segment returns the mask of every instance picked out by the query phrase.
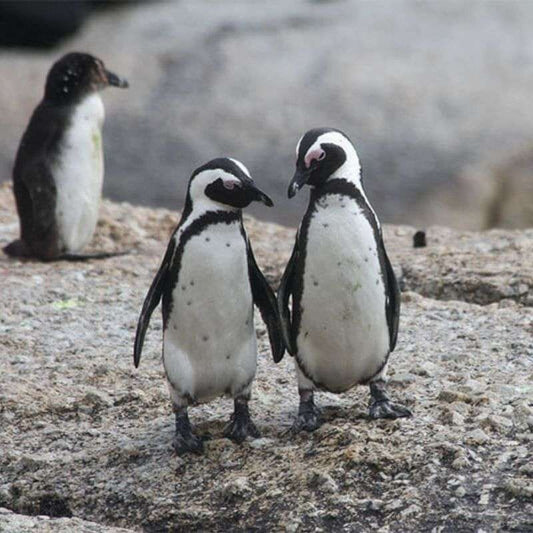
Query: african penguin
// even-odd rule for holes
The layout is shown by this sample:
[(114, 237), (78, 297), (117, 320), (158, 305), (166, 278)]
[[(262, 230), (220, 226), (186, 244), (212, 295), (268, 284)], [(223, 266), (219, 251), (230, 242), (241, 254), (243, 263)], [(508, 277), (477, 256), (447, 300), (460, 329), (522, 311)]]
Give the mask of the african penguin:
[(14, 190), (21, 231), (20, 239), (12, 242), (3, 249), (6, 254), (17, 257), (33, 257), (43, 260), (100, 258), (117, 254), (101, 253), (83, 255), (79, 253), (91, 239), (96, 226), (103, 182), (104, 166), (101, 131), (104, 119), (104, 107), (98, 92), (109, 86), (124, 88), (129, 87), (127, 82), (105, 68), (104, 63), (100, 59), (84, 53), (69, 53), (57, 61), (49, 71), (45, 85), (44, 98), (35, 109), (18, 148), (13, 172)]
[[(278, 304), (285, 344), (295, 360), (300, 399), (299, 414), (292, 429), (312, 431), (321, 425), (320, 412), (314, 403), (313, 390), (318, 389), (340, 394), (358, 384), (369, 383), (371, 396), (369, 411), (372, 418), (392, 418), (410, 416), (410, 411), (405, 407), (391, 403), (386, 393), (385, 379), (388, 359), (396, 344), (400, 306), (400, 291), (384, 247), (380, 223), (363, 190), (360, 165), (356, 150), (346, 135), (332, 127), (309, 130), (298, 142), (296, 172), (289, 185), (288, 194), (290, 199), (305, 183), (311, 187), (310, 202), (299, 228), (291, 257), (283, 275), (278, 293)], [(287, 303), (292, 297), (292, 317)]]
[(253, 317), (253, 304), (257, 305), (268, 329), (273, 358), (277, 363), (283, 356), (284, 348), (275, 296), (257, 265), (242, 222), (242, 209), (255, 200), (272, 207), (271, 199), (256, 187), (245, 165), (231, 158), (217, 158), (194, 170), (190, 179), (184, 210), (180, 221), (171, 238), (164, 258), (145, 299), (137, 327), (134, 349), (134, 365), (138, 366), (145, 334), (152, 312), (162, 298), (163, 330), (163, 362), (175, 416), (174, 450), (179, 454), (189, 451), (200, 453), (204, 450), (202, 440), (192, 432), (188, 416), (188, 406), (209, 401), (217, 396), (228, 395), (234, 398), (234, 412), (223, 435), (241, 444), (247, 436), (258, 437), (259, 433), (250, 417), (248, 403), (256, 370), (257, 348)]

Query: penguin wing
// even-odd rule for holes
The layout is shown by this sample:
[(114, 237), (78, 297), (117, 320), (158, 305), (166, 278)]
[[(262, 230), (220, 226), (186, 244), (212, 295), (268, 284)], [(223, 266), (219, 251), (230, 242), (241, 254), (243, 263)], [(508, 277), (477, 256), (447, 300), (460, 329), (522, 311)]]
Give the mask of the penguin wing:
[(282, 360), (285, 351), (282, 334), (280, 327), (280, 320), (276, 303), (276, 298), (267, 281), (260, 270), (256, 262), (250, 243), (247, 238), (247, 253), (249, 277), (254, 304), (258, 307), (262, 317), (267, 327), (274, 362), (277, 363)]
[(35, 160), (26, 165), (21, 169), (17, 169), (14, 174), (14, 189), (19, 210), (24, 213), (21, 219), (21, 224), (24, 224), (25, 235), (31, 236), (32, 240), (36, 241), (35, 244), (42, 245), (49, 235), (55, 231), (56, 222), (55, 215), (57, 191), (51, 171), (43, 161)]
[(154, 310), (158, 305), (161, 299), (166, 278), (169, 271), (176, 244), (174, 233), (171, 238), (161, 265), (156, 275), (153, 280), (149, 290), (145, 298), (137, 326), (134, 347), (134, 364), (137, 369), (140, 361), (143, 344), (147, 328), (149, 324), (151, 316)]
[(281, 323), (283, 338), (288, 351), (293, 356), (296, 352), (296, 348), (291, 335), (291, 315), (288, 304), (289, 298), (293, 291), (294, 287), (295, 268), (299, 254), (298, 241), (297, 235), (292, 253), (281, 280), (277, 295), (277, 302)]
[(390, 342), (390, 351), (392, 352), (395, 347), (397, 339), (400, 313), (400, 299), (401, 299), (399, 286), (391, 264), (387, 255), (382, 238), (380, 244), (383, 254), (386, 272), (385, 272), (387, 292), (386, 297), (386, 316), (389, 330)]

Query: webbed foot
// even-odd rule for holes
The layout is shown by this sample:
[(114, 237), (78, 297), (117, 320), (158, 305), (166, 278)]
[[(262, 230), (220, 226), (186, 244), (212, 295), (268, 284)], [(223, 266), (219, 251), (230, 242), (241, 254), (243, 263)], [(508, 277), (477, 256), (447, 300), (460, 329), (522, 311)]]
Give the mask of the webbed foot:
[(193, 433), (186, 407), (183, 407), (175, 410), (175, 426), (176, 428), (174, 437), (172, 443), (174, 449), (179, 456), (188, 452), (199, 454), (203, 453), (204, 449), (204, 440)]
[(300, 402), (298, 415), (291, 429), (291, 433), (297, 433), (303, 430), (310, 432), (314, 431), (322, 425), (321, 411), (314, 403), (314, 398), (313, 391), (304, 390), (306, 391), (299, 391), (300, 395)]
[(249, 436), (255, 438), (259, 438), (260, 434), (257, 428), (251, 419), (248, 406), (248, 398), (239, 397), (234, 400), (235, 407), (229, 423), (224, 430), (224, 437), (228, 438), (237, 443), (240, 444)]
[(369, 384), (370, 388), (371, 397), (369, 405), (369, 414), (370, 418), (375, 419), (383, 418), (388, 419), (394, 419), (404, 417), (412, 417), (412, 412), (407, 407), (391, 402), (386, 393), (386, 385), (384, 380), (379, 379)]

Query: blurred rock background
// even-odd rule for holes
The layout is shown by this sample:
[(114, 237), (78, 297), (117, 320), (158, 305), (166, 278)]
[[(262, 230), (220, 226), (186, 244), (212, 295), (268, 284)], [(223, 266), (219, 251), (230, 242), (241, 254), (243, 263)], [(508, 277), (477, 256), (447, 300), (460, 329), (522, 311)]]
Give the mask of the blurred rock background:
[[(88, 51), (102, 58), (110, 69), (130, 79), (130, 91), (108, 91), (104, 96), (107, 113), (104, 135), (106, 162), (105, 195), (114, 199), (178, 209), (182, 204), (190, 171), (207, 160), (226, 153), (242, 160), (276, 203), (275, 209), (257, 208), (256, 216), (296, 225), (306, 204), (305, 193), (289, 203), (285, 191), (294, 167), (294, 149), (299, 136), (312, 126), (332, 125), (344, 130), (355, 142), (362, 160), (367, 191), (384, 221), (416, 225), (443, 224), (460, 228), (525, 227), (533, 224), (533, 2), (432, 1), (270, 1), (184, 0), (168, 2), (107, 3), (104, 7), (87, 2), (39, 2), (41, 16), (31, 20), (29, 35), (34, 47), (11, 46), (18, 36), (13, 17), (15, 3), (0, 2), (0, 181), (9, 180), (17, 146), (31, 112), (42, 96), (45, 76), (53, 61), (70, 50)], [(49, 16), (58, 5), (62, 20), (51, 39), (42, 30), (53, 25)]]

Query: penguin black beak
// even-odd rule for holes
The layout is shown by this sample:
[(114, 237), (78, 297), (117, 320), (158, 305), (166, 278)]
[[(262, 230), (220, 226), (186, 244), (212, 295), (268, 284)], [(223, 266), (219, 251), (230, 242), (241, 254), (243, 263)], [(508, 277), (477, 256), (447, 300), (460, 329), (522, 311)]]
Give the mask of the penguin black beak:
[(107, 81), (110, 86), (113, 86), (121, 88), (128, 88), (129, 84), (127, 80), (123, 78), (121, 78), (112, 72), (105, 70), (105, 74), (107, 78)]
[(252, 196), (252, 201), (259, 201), (268, 207), (272, 207), (273, 203), (269, 196), (264, 193), (253, 184), (251, 184), (247, 187)]
[(297, 168), (295, 173), (289, 185), (288, 190), (288, 198), (292, 198), (301, 187), (306, 184), (310, 177), (312, 169), (311, 168), (303, 170)]

